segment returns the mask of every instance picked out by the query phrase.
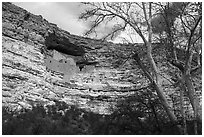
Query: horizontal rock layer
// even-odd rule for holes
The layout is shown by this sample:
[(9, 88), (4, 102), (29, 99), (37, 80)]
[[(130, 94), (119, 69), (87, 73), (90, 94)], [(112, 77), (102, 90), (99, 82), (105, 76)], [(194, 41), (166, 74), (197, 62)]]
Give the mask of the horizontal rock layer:
[[(39, 103), (44, 105), (55, 104), (55, 101), (63, 101), (69, 104), (73, 104), (85, 109), (98, 113), (105, 114), (110, 113), (110, 108), (114, 108), (117, 100), (131, 95), (137, 92), (143, 92), (148, 86), (149, 82), (135, 63), (133, 59), (129, 58), (133, 51), (137, 51), (149, 69), (146, 59), (145, 49), (142, 44), (136, 44), (136, 46), (128, 45), (116, 44), (73, 35), (68, 32), (61, 29), (54, 24), (49, 22), (39, 15), (33, 15), (31, 12), (28, 20), (24, 20), (22, 25), (18, 26), (19, 22), (27, 11), (10, 3), (2, 3), (2, 86), (3, 106), (7, 106), (13, 109), (30, 108), (34, 105)], [(84, 57), (89, 62), (98, 62), (94, 65), (94, 69), (88, 69), (84, 68), (78, 73), (72, 77), (69, 83), (64, 82), (62, 73), (50, 71), (47, 70), (44, 61), (46, 56), (52, 56), (54, 51), (52, 50), (46, 50), (46, 34), (48, 29), (52, 32), (54, 31), (57, 35), (67, 39), (75, 45), (83, 49), (86, 53), (82, 56), (66, 55), (72, 58), (77, 62), (83, 64)], [(167, 63), (165, 59), (163, 45), (157, 45), (154, 49), (154, 58), (159, 68), (161, 73), (164, 90), (168, 100), (173, 107), (174, 103), (171, 97), (179, 94), (179, 89), (172, 86), (172, 81), (171, 77), (177, 73), (174, 67)], [(201, 84), (202, 86), (201, 75), (193, 79), (196, 86), (197, 95), (201, 93)], [(186, 99), (186, 105), (190, 110), (189, 100)]]
[[(111, 43), (105, 42), (101, 43), (101, 41), (72, 35), (45, 20), (41, 16), (37, 16), (30, 13), (30, 18), (23, 23), (20, 27), (17, 27), (18, 22), (25, 12), (26, 11), (10, 3), (3, 3), (3, 21), (2, 54), (3, 60), (2, 79), (3, 105), (11, 107), (13, 109), (18, 109), (23, 107), (28, 108), (35, 104), (40, 103), (44, 105), (50, 104), (54, 104), (55, 100), (67, 102), (69, 104), (74, 104), (92, 111), (99, 113), (109, 113), (109, 107), (115, 104), (115, 101), (119, 98), (127, 96), (134, 92), (129, 91), (142, 86), (142, 79), (136, 83), (127, 80), (127, 74), (133, 74), (128, 77), (138, 77), (134, 71), (123, 69), (125, 70), (120, 70), (113, 67), (113, 63), (117, 64), (114, 60), (114, 56), (113, 51), (115, 51), (115, 45)], [(55, 72), (51, 72), (47, 71), (44, 62), (45, 56), (50, 54), (54, 51), (48, 50), (46, 53), (41, 51), (45, 46), (45, 35), (47, 27), (50, 30), (54, 30), (58, 35), (68, 39), (77, 46), (81, 46), (86, 52), (85, 56), (88, 61), (96, 61), (100, 62), (96, 64), (94, 70), (88, 70), (84, 69), (73, 77), (70, 83), (66, 83), (62, 82), (63, 74)], [(71, 56), (76, 60), (80, 61), (80, 57)], [(138, 73), (142, 73), (139, 70)]]

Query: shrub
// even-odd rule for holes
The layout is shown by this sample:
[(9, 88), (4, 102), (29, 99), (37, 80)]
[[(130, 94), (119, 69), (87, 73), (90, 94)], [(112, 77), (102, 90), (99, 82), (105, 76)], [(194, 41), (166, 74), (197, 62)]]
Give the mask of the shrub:
[[(70, 106), (63, 102), (58, 102), (54, 105), (48, 106), (45, 108), (39, 105), (35, 107), (31, 110), (27, 110), (23, 109), (21, 113), (17, 112), (11, 112), (7, 107), (3, 107), (2, 115), (3, 113), (2, 119), (3, 135), (63, 135), (84, 135), (88, 134), (93, 135), (136, 135), (143, 134), (141, 135), (152, 134), (179, 134), (179, 133), (175, 125), (168, 121), (166, 114), (158, 100), (155, 98), (148, 98), (151, 97), (147, 94), (141, 94), (141, 96), (131, 96), (122, 100), (118, 101), (117, 109), (113, 111), (112, 115), (103, 115), (85, 111), (85, 110), (77, 108), (76, 106)], [(188, 121), (187, 124), (189, 134), (193, 134), (193, 121)], [(200, 123), (198, 126), (199, 134), (202, 134), (201, 130), (202, 128)]]

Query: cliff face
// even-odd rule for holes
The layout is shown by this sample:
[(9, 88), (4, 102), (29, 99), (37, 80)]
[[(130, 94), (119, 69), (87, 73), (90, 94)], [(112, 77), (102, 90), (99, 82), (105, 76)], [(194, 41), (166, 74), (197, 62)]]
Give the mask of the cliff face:
[[(114, 63), (117, 64), (114, 60), (114, 56), (115, 48), (114, 44), (86, 38), (73, 35), (57, 27), (57, 25), (50, 23), (41, 17), (30, 13), (29, 14), (29, 18), (25, 19), (25, 14), (28, 14), (25, 10), (10, 3), (2, 3), (2, 31), (2, 76), (2, 84), (3, 106), (8, 106), (13, 109), (27, 108), (31, 108), (31, 106), (40, 103), (44, 105), (50, 104), (54, 104), (55, 100), (67, 102), (69, 104), (75, 104), (82, 108), (90, 109), (92, 111), (100, 113), (108, 113), (108, 109), (110, 105), (115, 103), (115, 99), (131, 93), (132, 92), (116, 92), (120, 89), (131, 89), (136, 87), (136, 84), (123, 80), (127, 73), (134, 75), (131, 71), (119, 70), (112, 67)], [(46, 69), (45, 60), (47, 56), (59, 58), (72, 58), (77, 63), (83, 62), (86, 58), (86, 62), (97, 61), (98, 63), (93, 66), (87, 65), (72, 77), (69, 83), (65, 83), (63, 80), (63, 74), (58, 72), (50, 71)], [(69, 52), (75, 52), (77, 56), (67, 54), (51, 49), (51, 50), (46, 47), (50, 43), (46, 37), (47, 29), (51, 32), (55, 32), (58, 38), (63, 38), (68, 40), (72, 44)], [(83, 49), (85, 55), (80, 55), (78, 49)], [(114, 92), (113, 92), (112, 88), (118, 89)]]
[[(130, 45), (125, 45), (115, 44), (73, 35), (68, 32), (61, 29), (54, 24), (50, 23), (41, 16), (35, 15), (26, 11), (25, 10), (10, 3), (2, 3), (2, 86), (3, 106), (7, 106), (13, 109), (30, 108), (34, 105), (39, 103), (43, 105), (55, 104), (55, 101), (63, 101), (69, 104), (73, 104), (91, 111), (104, 114), (110, 113), (109, 109), (113, 107), (117, 99), (123, 98), (135, 93), (135, 91), (142, 92), (147, 89), (148, 81), (132, 59), (125, 60), (136, 49), (145, 63), (145, 54), (142, 45), (138, 44), (138, 46), (134, 47)], [(163, 87), (168, 100), (172, 106), (178, 105), (179, 100), (173, 101), (174, 97), (179, 95), (179, 88), (172, 86), (172, 77), (174, 77), (177, 72), (173, 67), (169, 65), (165, 59), (164, 52), (162, 45), (154, 49), (154, 58), (161, 72)], [(46, 66), (45, 61), (48, 56), (57, 60), (69, 59), (73, 60), (78, 68), (77, 73), (72, 76), (68, 82), (63, 80), (64, 74), (60, 72), (50, 71)], [(201, 94), (201, 76), (194, 78), (194, 82), (198, 94)], [(187, 100), (186, 106), (191, 108), (188, 99)], [(147, 62), (145, 66), (149, 66)], [(179, 106), (175, 108), (179, 110)], [(24, 16), (28, 14), (30, 16)]]

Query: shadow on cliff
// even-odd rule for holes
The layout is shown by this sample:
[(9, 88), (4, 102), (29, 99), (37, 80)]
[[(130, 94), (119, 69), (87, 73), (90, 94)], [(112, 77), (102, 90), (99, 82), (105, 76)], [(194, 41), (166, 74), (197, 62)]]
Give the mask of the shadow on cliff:
[[(153, 100), (156, 102), (145, 102), (145, 98), (140, 98), (132, 96), (118, 102), (117, 109), (110, 115), (102, 115), (80, 109), (75, 106), (70, 106), (63, 102), (56, 102), (56, 104), (45, 108), (39, 105), (35, 107), (31, 110), (23, 110), (19, 113), (20, 112), (10, 112), (7, 108), (3, 108), (2, 118), (2, 123), (3, 135), (63, 135), (125, 135), (148, 135), (165, 134), (169, 135), (174, 134), (180, 134), (176, 128), (175, 124), (168, 122), (166, 114), (162, 111), (164, 111), (157, 100)], [(193, 134), (193, 121), (187, 121), (188, 131), (189, 134)], [(199, 123), (199, 134), (201, 134), (201, 126)], [(133, 100), (138, 100), (138, 103), (133, 103)]]
[(49, 33), (49, 31), (46, 35), (45, 40), (45, 44), (48, 50), (55, 50), (62, 53), (75, 56), (83, 56), (85, 54), (85, 50), (83, 48), (72, 43), (71, 43), (69, 39), (63, 36), (58, 36), (55, 32), (55, 30), (53, 33)]
[[(57, 32), (53, 31), (52, 33), (48, 31), (45, 35), (45, 45), (47, 50), (55, 50), (61, 53), (63, 53), (69, 55), (76, 56), (80, 57), (79, 56), (83, 57), (86, 52), (84, 49), (84, 47), (73, 43), (66, 37), (62, 36), (58, 36), (60, 35), (55, 33)], [(93, 65), (93, 66), (99, 63), (98, 61), (90, 61), (83, 59), (76, 61), (76, 65), (79, 67), (80, 71), (86, 65)], [(42, 54), (44, 51), (46, 55), (45, 49), (42, 49)]]

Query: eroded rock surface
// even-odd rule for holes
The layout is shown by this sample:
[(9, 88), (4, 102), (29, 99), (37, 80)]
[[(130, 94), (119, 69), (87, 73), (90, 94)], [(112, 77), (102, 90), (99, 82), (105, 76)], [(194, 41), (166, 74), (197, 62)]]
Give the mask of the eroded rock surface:
[[(40, 15), (34, 15), (30, 13), (29, 18), (23, 21), (25, 14), (29, 13), (27, 11), (10, 3), (2, 3), (2, 97), (3, 106), (8, 106), (12, 109), (30, 108), (34, 105), (39, 103), (44, 105), (55, 104), (55, 101), (63, 101), (69, 104), (73, 104), (85, 109), (98, 113), (105, 114), (110, 113), (110, 108), (114, 108), (117, 99), (123, 98), (135, 93), (137, 91), (143, 92), (149, 84), (147, 79), (135, 63), (133, 59), (127, 59), (131, 54), (132, 51), (137, 50), (141, 57), (148, 67), (145, 57), (144, 46), (140, 44), (136, 46), (116, 44), (73, 35), (59, 28), (56, 24), (50, 23)], [(165, 52), (160, 44), (158, 48), (154, 48), (154, 58), (159, 68), (165, 94), (171, 105), (178, 105), (179, 100), (173, 101), (173, 97), (179, 95), (179, 88), (172, 86), (172, 77), (177, 73), (173, 66), (169, 65), (165, 59), (164, 53)], [(47, 57), (53, 57), (59, 60), (65, 58), (72, 58), (80, 69), (75, 75), (71, 77), (70, 82), (63, 81), (64, 73), (46, 70), (45, 59)], [(47, 30), (56, 33), (57, 37), (65, 39), (71, 43), (72, 48), (68, 48), (70, 51), (74, 49), (76, 54), (67, 54), (47, 48), (51, 42), (46, 43)], [(198, 73), (198, 77), (194, 78), (194, 83), (196, 86), (196, 92), (199, 94), (201, 103), (201, 95), (202, 83), (200, 73)], [(191, 109), (188, 98), (185, 105)], [(21, 25), (19, 25), (19, 21), (21, 21)], [(61, 40), (60, 44), (64, 44)]]
[[(119, 92), (120, 89), (133, 89), (137, 87), (137, 84), (130, 82), (122, 78), (132, 71), (124, 69), (125, 70), (120, 70), (113, 67), (114, 57), (111, 52), (114, 50), (114, 44), (106, 42), (101, 43), (101, 41), (72, 35), (69, 33), (48, 22), (40, 16), (34, 15), (31, 12), (29, 19), (25, 20), (20, 27), (18, 22), (27, 12), (23, 9), (16, 6), (10, 3), (3, 3), (3, 16), (2, 21), (3, 27), (2, 48), (3, 54), (2, 85), (3, 105), (11, 107), (13, 109), (19, 109), (23, 107), (28, 108), (37, 103), (45, 104), (54, 104), (55, 100), (67, 102), (69, 104), (74, 104), (92, 111), (99, 113), (109, 113), (109, 107), (115, 103), (116, 99), (131, 94), (131, 92)], [(77, 62), (86, 65), (84, 68), (71, 78), (70, 83), (63, 82), (63, 74), (61, 73), (47, 70), (45, 64), (45, 56), (53, 56), (54, 51), (49, 49), (44, 51), (45, 46), (50, 44), (48, 40), (46, 44), (46, 32), (48, 29), (57, 33), (58, 37), (66, 38), (69, 42), (73, 43), (72, 48), (76, 53), (78, 49), (84, 49), (75, 54), (65, 55), (68, 57), (72, 58)], [(83, 62), (84, 57), (83, 56), (82, 51), (86, 52), (85, 57), (87, 62)], [(78, 46), (75, 49), (73, 46)], [(94, 66), (87, 66), (94, 64)], [(93, 63), (97, 61), (99, 63)]]

